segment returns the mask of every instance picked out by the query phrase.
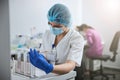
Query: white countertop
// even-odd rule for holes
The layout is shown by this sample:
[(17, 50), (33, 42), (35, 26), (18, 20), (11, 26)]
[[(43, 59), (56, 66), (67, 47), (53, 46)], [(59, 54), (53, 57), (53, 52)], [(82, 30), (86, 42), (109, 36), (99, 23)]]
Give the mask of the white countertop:
[(12, 74), (11, 77), (12, 79), (10, 80), (70, 80), (68, 79), (72, 80), (70, 79), (75, 80), (74, 77), (75, 79), (76, 73), (75, 71), (72, 71), (68, 73), (63, 75), (57, 75), (57, 76), (50, 74), (48, 74), (44, 76), (37, 78), (32, 78), (28, 77), (18, 74)]

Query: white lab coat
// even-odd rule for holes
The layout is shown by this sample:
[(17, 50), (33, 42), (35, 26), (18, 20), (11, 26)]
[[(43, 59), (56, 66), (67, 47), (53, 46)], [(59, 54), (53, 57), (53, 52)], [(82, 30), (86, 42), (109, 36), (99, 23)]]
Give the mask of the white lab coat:
[[(61, 64), (67, 61), (67, 60), (71, 60), (76, 62), (77, 66), (80, 66), (81, 64), (82, 57), (83, 53), (84, 41), (83, 37), (76, 31), (71, 29), (69, 31), (57, 45), (55, 48), (56, 48), (56, 52), (57, 56), (56, 55), (58, 62), (57, 60), (56, 64)], [(55, 36), (56, 35), (52, 34), (48, 29), (43, 36), (43, 40), (41, 50), (41, 52), (48, 51), (48, 52), (52, 50), (52, 44), (54, 44)], [(49, 54), (51, 53), (46, 53)]]

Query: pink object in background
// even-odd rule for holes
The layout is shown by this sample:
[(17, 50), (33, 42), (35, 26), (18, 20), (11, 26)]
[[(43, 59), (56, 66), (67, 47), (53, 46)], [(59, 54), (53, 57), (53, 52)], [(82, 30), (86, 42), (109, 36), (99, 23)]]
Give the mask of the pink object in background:
[(86, 54), (86, 56), (91, 58), (94, 57), (101, 56), (102, 55), (103, 47), (100, 35), (95, 29), (88, 29), (86, 32), (86, 37), (88, 44), (89, 48), (87, 50), (85, 54)]

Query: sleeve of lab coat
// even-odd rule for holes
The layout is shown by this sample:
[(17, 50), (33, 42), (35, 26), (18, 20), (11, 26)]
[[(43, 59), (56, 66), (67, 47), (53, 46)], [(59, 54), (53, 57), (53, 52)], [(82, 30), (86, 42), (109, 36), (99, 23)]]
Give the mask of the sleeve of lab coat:
[(76, 62), (77, 65), (75, 66), (81, 66), (81, 64), (83, 53), (84, 45), (84, 41), (83, 37), (79, 34), (74, 34), (71, 39), (70, 44), (70, 50), (69, 54), (67, 58), (67, 60), (71, 60), (75, 62)]

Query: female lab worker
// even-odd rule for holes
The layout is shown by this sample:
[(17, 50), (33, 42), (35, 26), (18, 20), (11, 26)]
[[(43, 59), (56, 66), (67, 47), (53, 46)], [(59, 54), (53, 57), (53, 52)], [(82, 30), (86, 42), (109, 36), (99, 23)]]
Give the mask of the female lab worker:
[(87, 25), (87, 24), (83, 24), (79, 26), (77, 26), (78, 31), (82, 32), (83, 31), (84, 38), (87, 40), (87, 44), (86, 45), (87, 49), (85, 53), (86, 56), (89, 57), (89, 58), (102, 56), (103, 47), (101, 37), (99, 33), (93, 28)]
[(39, 53), (34, 49), (30, 49), (30, 62), (36, 67), (46, 72), (47, 73), (53, 72), (54, 73), (60, 74), (64, 74), (69, 72), (75, 68), (75, 66), (79, 66), (81, 65), (81, 61), (83, 53), (84, 44), (83, 40), (84, 40), (83, 38), (78, 32), (71, 29), (70, 30), (71, 19), (71, 15), (68, 9), (65, 5), (61, 4), (56, 4), (49, 9), (47, 17), (48, 17), (48, 24), (50, 28), (50, 30), (47, 30), (44, 35), (43, 40), (41, 52)]
[(82, 33), (83, 35), (86, 40), (87, 43), (85, 45), (84, 56), (83, 60), (85, 61), (86, 67), (86, 73), (85, 74), (89, 75), (89, 70), (92, 70), (93, 68), (91, 66), (93, 63), (91, 59), (92, 58), (94, 58), (102, 56), (103, 47), (100, 35), (95, 29), (91, 27), (86, 24), (82, 24), (82, 25), (76, 27), (77, 31), (83, 32)]

